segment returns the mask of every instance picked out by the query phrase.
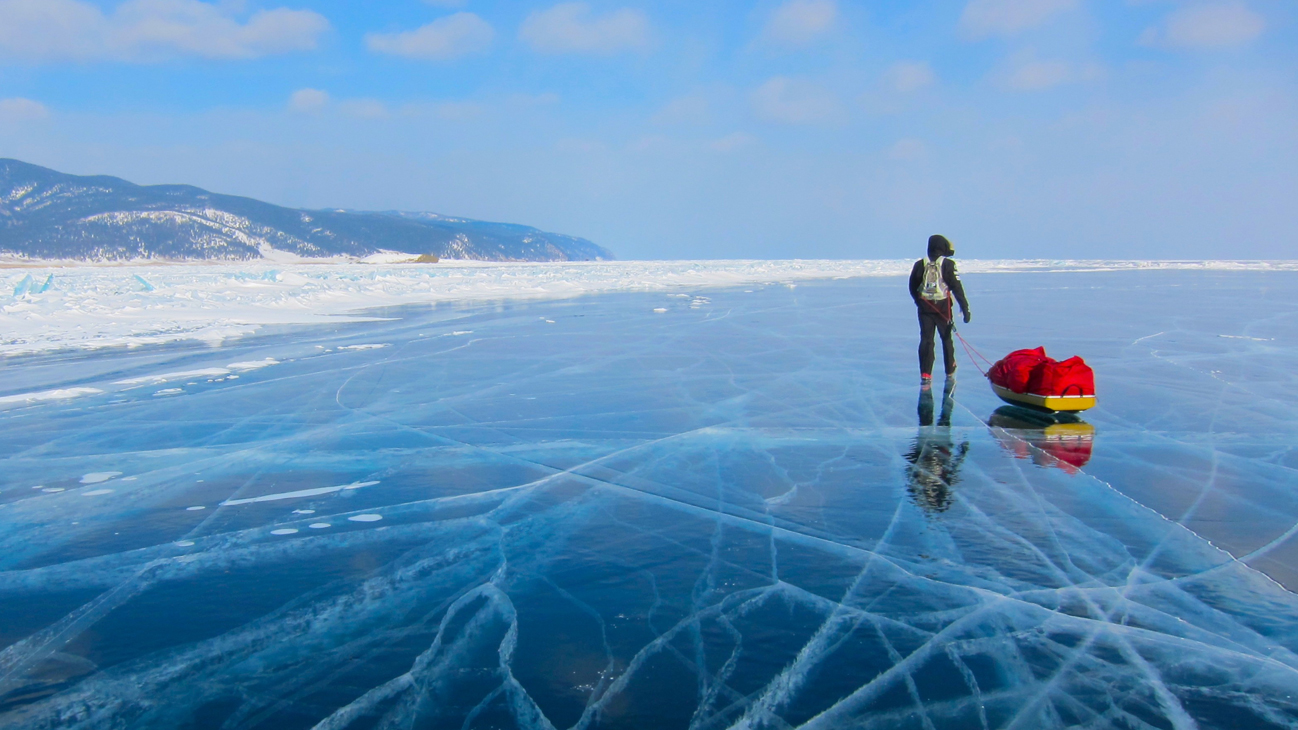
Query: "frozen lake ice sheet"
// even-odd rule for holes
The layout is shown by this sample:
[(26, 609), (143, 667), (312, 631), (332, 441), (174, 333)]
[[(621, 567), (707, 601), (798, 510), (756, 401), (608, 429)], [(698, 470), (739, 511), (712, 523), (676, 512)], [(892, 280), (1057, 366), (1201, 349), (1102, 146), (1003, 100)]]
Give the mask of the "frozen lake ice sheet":
[(383, 311), (392, 320), (273, 331), (215, 348), (187, 346), (41, 355), (6, 362), (3, 396), (76, 390), (76, 397), (4, 400), (0, 506), (0, 725), (15, 728), (1290, 728), (1298, 726), (1298, 596), (1295, 470), (1296, 273), (1162, 272), (968, 275), (976, 320), (963, 330), (989, 356), (1043, 343), (1054, 356), (1084, 355), (1099, 371), (1100, 407), (1086, 415), (1093, 428), (1052, 433), (1007, 416), (964, 358), (958, 389), (924, 398), (916, 386), (914, 314), (899, 278), (653, 294), (619, 294), (551, 302)]

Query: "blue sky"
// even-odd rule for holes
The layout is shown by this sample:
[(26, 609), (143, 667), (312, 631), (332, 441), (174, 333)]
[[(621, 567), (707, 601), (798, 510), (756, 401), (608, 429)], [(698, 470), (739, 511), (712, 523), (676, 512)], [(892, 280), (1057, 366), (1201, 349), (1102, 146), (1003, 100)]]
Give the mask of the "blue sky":
[(828, 0), (585, 3), (397, 0), (363, 3), (335, 0), (0, 0), (0, 153), (69, 172), (114, 174), (141, 183), (183, 182), (291, 206), (421, 210), (528, 224), (591, 238), (626, 258), (889, 258), (914, 256), (929, 233), (943, 231), (966, 257), (1290, 258), (1298, 254), (1298, 7), (1288, 0), (974, 0), (895, 2)]

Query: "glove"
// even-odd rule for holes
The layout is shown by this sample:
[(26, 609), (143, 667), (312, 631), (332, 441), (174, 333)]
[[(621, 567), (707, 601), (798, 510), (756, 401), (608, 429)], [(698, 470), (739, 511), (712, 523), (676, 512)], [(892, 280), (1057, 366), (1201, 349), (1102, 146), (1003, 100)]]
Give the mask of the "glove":
[(971, 321), (971, 312), (967, 310), (963, 312), (963, 322), (967, 324)]

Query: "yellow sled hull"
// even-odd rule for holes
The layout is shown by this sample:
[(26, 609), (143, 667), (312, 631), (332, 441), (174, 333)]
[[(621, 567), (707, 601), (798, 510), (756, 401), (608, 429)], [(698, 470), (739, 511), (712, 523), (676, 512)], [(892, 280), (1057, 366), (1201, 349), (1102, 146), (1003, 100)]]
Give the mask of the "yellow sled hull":
[(1056, 412), (1078, 412), (1088, 410), (1096, 405), (1096, 396), (1046, 396), (1013, 392), (998, 385), (992, 384), (993, 391), (1004, 401), (1017, 405), (1024, 405)]

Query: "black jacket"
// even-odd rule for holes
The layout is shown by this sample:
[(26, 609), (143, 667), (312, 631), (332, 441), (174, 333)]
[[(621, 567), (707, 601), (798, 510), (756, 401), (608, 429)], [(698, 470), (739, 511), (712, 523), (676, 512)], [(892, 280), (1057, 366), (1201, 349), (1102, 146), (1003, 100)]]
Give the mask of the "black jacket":
[[(958, 275), (955, 261), (949, 257), (943, 261), (942, 274), (944, 282), (958, 303), (962, 312), (969, 313), (969, 307), (963, 287)], [(917, 307), (924, 311), (933, 311), (931, 307), (921, 298), (920, 293), (926, 260), (920, 258), (913, 266), (909, 282), (910, 293)], [(950, 313), (945, 305), (939, 304), (939, 313), (949, 317)]]

